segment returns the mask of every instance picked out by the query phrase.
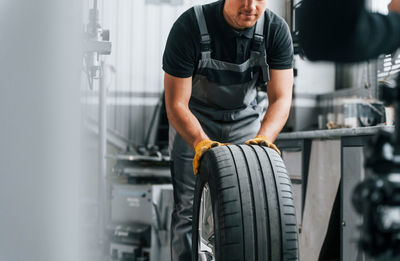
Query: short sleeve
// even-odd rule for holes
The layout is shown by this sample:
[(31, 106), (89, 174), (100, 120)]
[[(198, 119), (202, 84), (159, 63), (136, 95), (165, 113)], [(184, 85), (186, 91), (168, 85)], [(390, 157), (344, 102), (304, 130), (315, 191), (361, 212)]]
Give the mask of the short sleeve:
[(163, 56), (163, 70), (169, 74), (176, 77), (185, 78), (192, 76), (195, 70), (197, 57), (196, 55), (199, 47), (196, 46), (196, 33), (199, 34), (195, 29), (194, 18), (194, 14), (193, 7), (180, 16), (174, 24), (169, 34)]
[(289, 69), (293, 67), (293, 55), (294, 55), (292, 38), (290, 32), (289, 27), (283, 19), (280, 19), (280, 23), (277, 26), (273, 33), (273, 35), (267, 57), (269, 65), (271, 69)]

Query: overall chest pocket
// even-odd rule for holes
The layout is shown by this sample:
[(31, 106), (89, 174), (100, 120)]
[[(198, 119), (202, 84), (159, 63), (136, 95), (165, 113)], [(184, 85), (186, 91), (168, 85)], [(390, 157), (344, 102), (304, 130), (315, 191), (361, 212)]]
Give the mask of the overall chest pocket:
[(255, 99), (256, 95), (256, 85), (257, 77), (249, 78), (249, 80), (243, 83), (235, 84), (227, 84), (225, 85), (211, 81), (205, 76), (198, 74), (194, 79), (193, 83), (192, 92), (192, 96), (196, 99), (202, 102), (215, 108), (227, 110), (240, 109), (246, 107)]

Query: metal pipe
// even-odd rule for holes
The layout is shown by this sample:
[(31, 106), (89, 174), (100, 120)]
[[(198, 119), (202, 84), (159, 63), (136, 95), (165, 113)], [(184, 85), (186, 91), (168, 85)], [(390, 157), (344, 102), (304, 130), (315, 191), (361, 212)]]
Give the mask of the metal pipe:
[[(105, 208), (107, 200), (106, 185), (106, 166), (106, 145), (107, 140), (106, 129), (107, 124), (106, 119), (107, 108), (106, 107), (106, 88), (104, 82), (104, 78), (103, 71), (100, 71), (99, 86), (99, 176), (98, 183), (99, 192), (98, 190), (99, 202), (99, 241), (104, 243), (105, 235), (105, 219), (106, 213)], [(102, 60), (100, 68), (104, 68), (104, 63)]]

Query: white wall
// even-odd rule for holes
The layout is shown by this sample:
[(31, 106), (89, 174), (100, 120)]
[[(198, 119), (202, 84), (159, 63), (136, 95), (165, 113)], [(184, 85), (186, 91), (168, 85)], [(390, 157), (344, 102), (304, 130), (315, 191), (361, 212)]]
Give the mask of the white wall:
[(287, 21), (289, 21), (290, 15), (290, 0), (267, 0), (267, 8), (271, 10), (277, 14), (283, 17)]
[(297, 55), (295, 57), (295, 66), (298, 71), (298, 75), (295, 80), (295, 88), (294, 90), (295, 94), (321, 94), (328, 93), (334, 91), (335, 87), (335, 67), (334, 63), (324, 62), (312, 62)]
[(161, 68), (162, 62), (162, 55), (169, 32), (172, 25), (179, 15), (192, 6), (196, 4), (200, 4), (211, 2), (210, 0), (197, 1), (191, 0), (185, 0), (183, 5), (147, 4), (145, 0), (120, 0), (116, 1), (106, 0), (102, 0), (100, 6), (102, 17), (102, 26), (111, 30), (111, 40), (113, 44), (112, 55), (105, 60), (112, 66), (115, 67), (116, 72), (110, 84), (109, 91), (129, 91), (149, 93), (158, 93), (162, 91), (163, 72)]

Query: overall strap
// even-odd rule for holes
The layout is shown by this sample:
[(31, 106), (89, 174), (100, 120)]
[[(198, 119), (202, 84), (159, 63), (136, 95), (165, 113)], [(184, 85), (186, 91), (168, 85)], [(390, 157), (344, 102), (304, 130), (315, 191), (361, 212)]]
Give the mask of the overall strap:
[(257, 22), (252, 41), (252, 51), (260, 51), (261, 44), (263, 43), (264, 37), (264, 28), (265, 12), (264, 12)]
[(204, 15), (203, 10), (201, 5), (196, 5), (198, 6), (194, 6), (194, 9), (199, 28), (201, 37), (201, 41), (200, 44), (202, 59), (207, 59), (211, 58), (211, 52), (210, 43), (211, 41), (210, 36), (207, 29), (206, 21)]
[(265, 44), (263, 44), (264, 40), (264, 32), (265, 16), (265, 12), (264, 12), (257, 22), (252, 41), (252, 46), (251, 48), (252, 56), (257, 56), (258, 58), (258, 63), (257, 65), (261, 67), (262, 74), (262, 78), (264, 82), (268, 82), (270, 80), (269, 67), (266, 60), (266, 55)]

